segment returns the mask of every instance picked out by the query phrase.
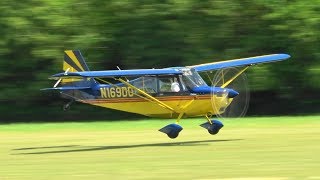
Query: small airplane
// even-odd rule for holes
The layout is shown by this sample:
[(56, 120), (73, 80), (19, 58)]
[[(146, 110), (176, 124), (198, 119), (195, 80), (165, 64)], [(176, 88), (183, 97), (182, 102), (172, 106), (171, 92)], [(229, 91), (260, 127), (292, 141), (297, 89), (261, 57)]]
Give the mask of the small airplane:
[[(64, 72), (52, 75), (49, 79), (53, 79), (57, 81), (52, 88), (46, 88), (41, 90), (51, 90), (58, 91), (62, 98), (70, 99), (70, 102), (64, 105), (64, 109), (68, 109), (73, 101), (75, 101), (117, 110), (140, 114), (151, 117), (172, 118), (176, 118), (176, 122), (159, 129), (159, 131), (164, 133), (171, 138), (176, 138), (183, 128), (179, 124), (180, 118), (203, 116), (208, 121), (200, 125), (200, 126), (208, 130), (209, 134), (216, 135), (223, 126), (222, 122), (218, 120), (212, 119), (212, 115), (219, 115), (225, 112), (227, 108), (231, 103), (240, 94), (236, 90), (227, 87), (251, 66), (262, 63), (267, 63), (285, 60), (291, 57), (287, 54), (275, 54), (223, 61), (183, 67), (172, 67), (160, 69), (147, 69), (117, 70), (90, 71), (80, 51), (78, 50), (66, 50), (64, 53), (63, 70)], [(199, 73), (206, 73), (221, 70), (220, 76), (215, 78), (217, 81), (221, 82), (219, 86), (209, 78), (211, 82), (211, 86), (208, 85)], [(235, 67), (244, 67), (227, 79), (224, 78), (228, 69)]]

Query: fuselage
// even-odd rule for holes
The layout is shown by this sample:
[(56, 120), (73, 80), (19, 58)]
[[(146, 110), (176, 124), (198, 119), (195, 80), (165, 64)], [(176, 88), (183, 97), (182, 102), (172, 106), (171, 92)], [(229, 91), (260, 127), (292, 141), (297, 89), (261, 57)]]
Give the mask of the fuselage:
[[(134, 113), (140, 114), (152, 117), (175, 118), (183, 111), (185, 117), (202, 116), (208, 114), (221, 114), (232, 101), (234, 97), (238, 95), (238, 93), (232, 89), (208, 86), (198, 73), (192, 69), (186, 68), (179, 68), (178, 71), (183, 71), (182, 75), (145, 76), (126, 81), (134, 87), (131, 87), (124, 83), (113, 83), (101, 80), (106, 84), (96, 83), (90, 89), (84, 90), (73, 90), (65, 93), (78, 96), (75, 99), (81, 102), (103, 107)], [(173, 109), (174, 111), (164, 107), (162, 105), (138, 92), (137, 89), (141, 90), (165, 104)]]

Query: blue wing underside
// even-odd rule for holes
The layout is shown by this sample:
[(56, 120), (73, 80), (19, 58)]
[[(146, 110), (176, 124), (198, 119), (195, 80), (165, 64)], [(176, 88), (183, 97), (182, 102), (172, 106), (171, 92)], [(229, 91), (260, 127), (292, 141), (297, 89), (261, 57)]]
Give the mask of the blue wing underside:
[(214, 70), (223, 69), (231, 67), (247, 66), (264, 63), (268, 63), (285, 60), (291, 57), (287, 54), (272, 54), (268, 55), (237, 59), (224, 61), (209, 63), (202, 64), (184, 67), (176, 67), (160, 69), (145, 69), (123, 70), (116, 70), (94, 71), (71, 72), (63, 73), (59, 73), (52, 76), (53, 79), (68, 77), (83, 77), (87, 78), (91, 77), (95, 78), (104, 77), (108, 78), (121, 77), (132, 77), (143, 76), (166, 75), (178, 75), (183, 74), (183, 69), (194, 69), (198, 72), (210, 71)]
[(273, 62), (280, 61), (290, 58), (290, 55), (286, 54), (272, 54), (270, 55), (258, 56), (254, 57), (237, 59), (224, 61), (209, 63), (201, 64), (192, 66), (188, 66), (188, 67), (193, 68), (198, 72), (215, 70), (227, 68), (232, 67), (247, 66), (264, 63), (269, 63)]
[(70, 76), (77, 77), (97, 77), (95, 78), (104, 77), (111, 77), (109, 78), (118, 77), (128, 77), (143, 76), (162, 75), (175, 75), (182, 74), (179, 70), (175, 69), (136, 69), (132, 70), (116, 70), (96, 71), (85, 71), (79, 72), (59, 73), (52, 76), (53, 78), (60, 77), (66, 77)]

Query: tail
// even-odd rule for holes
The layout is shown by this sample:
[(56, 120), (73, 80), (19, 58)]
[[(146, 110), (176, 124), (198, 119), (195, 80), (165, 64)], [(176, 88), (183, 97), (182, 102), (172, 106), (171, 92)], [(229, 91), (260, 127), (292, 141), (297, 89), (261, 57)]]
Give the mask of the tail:
[[(92, 89), (96, 84), (99, 84), (92, 78), (79, 78), (73, 77), (69, 78), (65, 78), (61, 78), (60, 77), (52, 88), (45, 88), (40, 90), (50, 90), (59, 91), (64, 98), (76, 100), (86, 99), (88, 96), (93, 94)], [(65, 52), (64, 50), (64, 55), (63, 68), (64, 72), (74, 72), (89, 71), (89, 69), (80, 51), (81, 50), (66, 50)]]
[(68, 50), (64, 51), (64, 56), (63, 69), (64, 71), (73, 72), (89, 71), (89, 69), (80, 51), (81, 50)]
[[(63, 71), (66, 72), (74, 72), (89, 71), (89, 69), (80, 51), (81, 50), (67, 50), (65, 51), (64, 52)], [(75, 78), (70, 78), (66, 79), (62, 79), (61, 84), (64, 85), (69, 84), (75, 82), (82, 82), (83, 85), (88, 83), (83, 83), (86, 82), (91, 81), (91, 82), (95, 80), (91, 79), (87, 79), (87, 80)]]

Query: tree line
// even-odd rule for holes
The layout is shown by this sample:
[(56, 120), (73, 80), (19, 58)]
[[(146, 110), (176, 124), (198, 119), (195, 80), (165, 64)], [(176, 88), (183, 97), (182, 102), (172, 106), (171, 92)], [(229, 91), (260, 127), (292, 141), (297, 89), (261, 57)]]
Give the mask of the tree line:
[[(105, 1), (97, 0), (88, 1), (80, 0), (33, 0), (22, 2), (15, 0), (1, 0), (0, 5), (0, 82), (1, 119), (18, 119), (26, 116), (46, 119), (47, 114), (41, 114), (39, 110), (47, 111), (59, 117), (61, 112), (55, 109), (56, 99), (40, 92), (39, 89), (52, 86), (54, 82), (47, 80), (49, 76), (62, 70), (63, 51), (67, 49), (80, 49), (87, 60), (90, 69), (96, 70), (115, 69), (117, 65), (123, 69), (138, 68), (161, 68), (171, 66), (183, 66), (258, 55), (277, 53), (288, 53), (293, 57), (288, 61), (259, 66), (252, 68), (247, 72), (251, 91), (257, 98), (253, 103), (255, 107), (262, 103), (273, 104), (272, 98), (289, 109), (277, 110), (279, 114), (302, 112), (317, 112), (320, 83), (320, 55), (319, 51), (320, 43), (320, 30), (319, 0), (302, 1), (272, 0), (268, 1), (258, 0), (231, 0), (227, 1), (215, 0), (155, 0), (127, 1), (109, 0)], [(253, 107), (252, 114), (264, 114), (263, 110)], [(268, 106), (264, 104), (268, 110), (268, 114), (272, 114), (273, 110), (280, 106)], [(271, 98), (265, 97), (258, 96), (259, 93), (269, 93)], [(92, 115), (104, 114), (98, 107)], [(83, 117), (76, 110), (71, 113), (77, 117)]]

